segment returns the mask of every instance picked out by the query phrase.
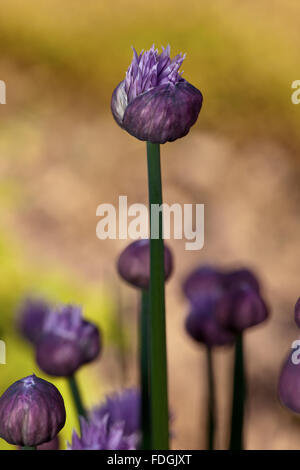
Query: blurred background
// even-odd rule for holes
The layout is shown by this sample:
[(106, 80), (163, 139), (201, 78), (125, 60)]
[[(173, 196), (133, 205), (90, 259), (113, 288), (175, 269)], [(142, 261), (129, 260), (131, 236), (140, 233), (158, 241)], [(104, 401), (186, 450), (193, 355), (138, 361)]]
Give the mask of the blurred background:
[[(162, 166), (165, 203), (205, 203), (205, 247), (199, 252), (184, 251), (184, 240), (170, 241), (175, 255), (176, 270), (167, 287), (167, 319), (170, 403), (174, 418), (173, 448), (186, 449), (205, 448), (205, 396), (205, 352), (185, 334), (183, 323), (187, 308), (181, 293), (181, 280), (196, 264), (209, 263), (224, 267), (247, 266), (255, 270), (263, 282), (265, 294), (272, 308), (272, 316), (269, 322), (246, 334), (246, 350), (249, 387), (246, 423), (246, 448), (251, 449), (278, 449), (299, 448), (300, 420), (281, 407), (277, 399), (276, 388), (280, 366), (298, 332), (293, 322), (293, 307), (300, 294), (299, 187), (300, 107), (291, 103), (292, 81), (299, 79), (300, 3), (296, 0), (253, 0), (247, 3), (236, 0), (192, 0), (128, 1), (88, 0), (11, 0), (0, 4), (0, 79), (7, 83), (7, 105), (0, 105), (0, 335), (7, 345), (7, 365), (0, 365), (0, 394), (14, 381), (33, 372), (41, 374), (34, 362), (32, 349), (18, 336), (15, 325), (16, 309), (25, 294), (41, 295), (56, 302), (72, 302), (82, 304), (86, 316), (102, 327), (105, 351), (97, 363), (84, 367), (78, 376), (88, 405), (96, 404), (107, 392), (137, 384), (136, 361), (137, 293), (118, 279), (115, 268), (117, 256), (128, 242), (96, 239), (96, 207), (103, 202), (117, 204), (119, 195), (128, 195), (128, 204), (147, 201), (145, 145), (122, 131), (114, 122), (110, 112), (110, 99), (113, 89), (123, 78), (132, 56), (131, 46), (140, 49), (170, 44), (172, 54), (187, 52), (183, 68), (185, 78), (203, 92), (204, 104), (198, 122), (187, 137), (162, 147)], [(218, 449), (226, 448), (230, 392), (228, 377), (232, 364), (232, 350), (218, 349), (215, 354), (219, 401)], [(68, 389), (63, 380), (55, 381), (68, 403), (68, 417), (62, 440), (70, 439), (71, 429), (76, 425)], [(0, 449), (11, 448), (1, 439)]]

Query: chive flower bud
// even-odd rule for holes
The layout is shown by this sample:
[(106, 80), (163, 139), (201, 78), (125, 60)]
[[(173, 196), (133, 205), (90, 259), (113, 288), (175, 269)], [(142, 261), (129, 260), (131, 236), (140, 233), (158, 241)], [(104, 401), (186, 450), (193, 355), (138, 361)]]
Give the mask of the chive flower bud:
[(208, 303), (215, 303), (224, 297), (226, 293), (223, 282), (224, 278), (222, 273), (209, 266), (203, 266), (193, 270), (183, 283), (183, 290), (184, 294), (192, 305), (203, 304), (203, 302)]
[(229, 301), (229, 308), (221, 309), (217, 312), (219, 322), (228, 329), (236, 333), (240, 333), (250, 327), (255, 326), (265, 321), (269, 315), (268, 307), (260, 295), (256, 292), (248, 288), (240, 288), (230, 294)]
[(218, 320), (224, 327), (236, 333), (240, 333), (246, 329), (264, 322), (269, 317), (269, 310), (260, 292), (260, 285), (258, 280), (254, 274), (251, 271), (244, 269), (230, 272), (224, 275), (224, 282), (228, 292), (227, 306), (218, 310)]
[(300, 365), (297, 363), (293, 363), (292, 358), (293, 352), (289, 354), (289, 355), (282, 367), (279, 379), (278, 386), (278, 395), (280, 400), (282, 404), (291, 410), (297, 413), (300, 413)]
[(48, 316), (50, 312), (50, 308), (49, 304), (42, 299), (37, 299), (29, 298), (24, 301), (19, 310), (18, 315), (18, 327), (22, 335), (30, 342), (34, 344), (37, 344), (41, 337), (45, 321)]
[(133, 60), (127, 71), (125, 79), (117, 86), (112, 95), (111, 106), (112, 113), (117, 123), (130, 134), (141, 140), (162, 144), (168, 141), (173, 141), (184, 136), (189, 132), (190, 128), (196, 121), (201, 108), (203, 99), (200, 91), (183, 79), (179, 70), (186, 56), (180, 54), (171, 59), (169, 44), (160, 54), (153, 44), (150, 50), (142, 51), (139, 55), (133, 48)]
[(224, 283), (228, 289), (240, 287), (246, 287), (251, 288), (258, 293), (260, 293), (260, 285), (259, 281), (254, 273), (250, 270), (245, 268), (234, 270), (227, 273), (224, 277)]
[(188, 276), (183, 285), (183, 289), (184, 293), (191, 305), (191, 310), (186, 319), (185, 324), (186, 331), (195, 341), (203, 343), (210, 347), (215, 346), (231, 345), (234, 341), (234, 334), (220, 323), (218, 319), (218, 311), (228, 309), (227, 293), (224, 286), (222, 273), (208, 266), (204, 266), (197, 269)]
[(31, 375), (16, 382), (9, 387), (0, 398), (0, 436), (10, 444), (33, 447), (43, 443), (51, 441), (63, 427), (65, 423), (66, 415), (63, 398), (57, 388), (52, 384), (34, 375)]
[(83, 319), (80, 307), (69, 305), (57, 311), (52, 311), (46, 321), (44, 326), (43, 335), (36, 349), (36, 359), (39, 366), (43, 371), (50, 375), (68, 377), (74, 374), (76, 370), (84, 364), (91, 362), (98, 356), (101, 350), (101, 344), (100, 333), (96, 325)]
[(209, 310), (195, 310), (190, 312), (186, 319), (185, 323), (185, 327), (188, 334), (196, 341), (200, 343), (203, 343), (209, 347), (218, 346), (233, 345), (235, 337), (233, 333), (228, 330), (224, 328), (219, 324), (213, 311)]
[(298, 327), (299, 329), (300, 327), (300, 298), (299, 298), (296, 303), (294, 313), (294, 317), (296, 324)]
[[(135, 241), (126, 247), (119, 257), (117, 268), (120, 275), (123, 279), (133, 286), (142, 289), (148, 289), (150, 281), (150, 243), (148, 239), (144, 239)], [(173, 258), (171, 250), (164, 244), (164, 257), (165, 279), (166, 280), (171, 276), (173, 269)]]

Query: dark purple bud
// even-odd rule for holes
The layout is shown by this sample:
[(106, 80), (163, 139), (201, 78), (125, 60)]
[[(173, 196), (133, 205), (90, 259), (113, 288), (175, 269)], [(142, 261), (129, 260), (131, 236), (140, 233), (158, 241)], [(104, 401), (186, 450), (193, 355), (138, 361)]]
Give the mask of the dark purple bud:
[(56, 436), (50, 441), (46, 442), (42, 444), (37, 447), (37, 450), (59, 450), (60, 444), (59, 438), (60, 437)]
[(46, 334), (37, 346), (36, 351), (36, 360), (39, 367), (47, 374), (53, 376), (59, 376), (68, 377), (73, 375), (82, 364), (81, 350), (76, 341), (65, 338), (52, 334)]
[(203, 266), (193, 271), (186, 279), (183, 284), (183, 292), (192, 305), (204, 304), (214, 304), (220, 301), (224, 297), (225, 293), (223, 282), (223, 274), (220, 272), (208, 266)]
[(278, 385), (278, 392), (279, 398), (283, 405), (284, 405), (291, 410), (297, 413), (300, 413), (300, 368), (299, 359), (293, 362), (292, 358), (295, 353), (290, 353), (281, 370)]
[(203, 98), (201, 92), (183, 79), (178, 71), (185, 57), (179, 54), (172, 60), (170, 56), (170, 47), (165, 48), (160, 55), (153, 45), (150, 50), (143, 52), (138, 56), (135, 50), (132, 62), (126, 74), (125, 80), (120, 83), (112, 94), (111, 109), (116, 122), (125, 130), (138, 139), (162, 144), (168, 141), (173, 141), (184, 136), (189, 132), (190, 128), (196, 121), (202, 105)]
[(92, 361), (99, 355), (101, 348), (100, 332), (96, 326), (82, 318), (81, 308), (69, 305), (62, 308), (61, 311), (52, 311), (44, 325), (44, 334), (36, 349), (36, 356), (37, 362), (40, 368), (49, 375), (58, 376), (72, 376), (78, 368), (84, 364)]
[(217, 346), (221, 346), (230, 345), (234, 343), (235, 337), (233, 333), (228, 330), (224, 328), (218, 323), (214, 314), (209, 312), (207, 313), (194, 310), (187, 316), (185, 324), (186, 329), (189, 335), (196, 341), (204, 344), (210, 347)]
[(220, 323), (226, 328), (238, 333), (250, 327), (260, 324), (268, 318), (269, 311), (262, 297), (254, 290), (247, 288), (240, 288), (230, 293), (228, 297), (228, 306), (224, 304), (224, 308), (220, 308), (217, 312), (217, 316)]
[[(59, 450), (60, 444), (59, 438), (57, 434), (51, 441), (49, 441), (44, 443), (37, 446), (37, 450)], [(22, 450), (22, 448), (23, 447), (19, 446), (19, 450)]]
[(65, 423), (66, 416), (63, 398), (57, 388), (52, 384), (34, 375), (31, 375), (16, 382), (9, 387), (0, 398), (0, 437), (4, 439), (10, 444), (33, 447), (48, 441), (52, 440), (63, 427)]
[(294, 316), (296, 324), (298, 327), (299, 329), (300, 327), (300, 298), (299, 298), (296, 303), (294, 312)]
[(138, 390), (134, 389), (127, 389), (107, 397), (105, 402), (99, 406), (92, 409), (90, 416), (90, 420), (95, 423), (100, 423), (104, 416), (108, 415), (108, 425), (110, 427), (116, 423), (120, 422), (124, 424), (124, 428), (123, 430), (125, 435), (129, 435), (140, 432), (140, 394)]
[[(141, 289), (148, 289), (150, 280), (150, 243), (148, 239), (141, 240), (137, 240), (126, 247), (119, 257), (117, 268), (121, 277), (130, 284)], [(169, 248), (164, 244), (164, 255), (165, 281), (169, 278), (173, 270), (173, 257)]]
[(75, 431), (73, 431), (72, 440), (72, 444), (68, 446), (69, 450), (136, 450), (137, 446), (137, 436), (134, 434), (130, 436), (126, 436), (124, 433), (124, 424), (120, 422), (118, 423), (114, 423), (111, 427), (108, 422), (110, 418), (106, 414), (98, 423), (88, 422), (81, 417), (81, 436), (79, 437)]
[(23, 336), (32, 343), (35, 344), (40, 340), (44, 325), (46, 319), (50, 311), (50, 307), (44, 300), (40, 299), (33, 299), (28, 298), (24, 302), (19, 310), (18, 317), (18, 323), (19, 329)]
[(224, 280), (226, 288), (230, 289), (245, 288), (251, 288), (258, 293), (260, 292), (260, 287), (259, 282), (257, 278), (254, 273), (247, 269), (243, 268), (241, 269), (232, 271), (224, 275)]

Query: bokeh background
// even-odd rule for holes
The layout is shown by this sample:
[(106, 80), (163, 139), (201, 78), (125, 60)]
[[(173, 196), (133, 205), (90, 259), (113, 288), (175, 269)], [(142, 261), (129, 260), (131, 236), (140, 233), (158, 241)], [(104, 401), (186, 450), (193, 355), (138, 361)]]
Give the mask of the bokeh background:
[[(175, 254), (176, 272), (167, 287), (167, 307), (170, 403), (173, 414), (173, 448), (189, 449), (204, 448), (205, 398), (205, 353), (184, 333), (183, 322), (187, 307), (180, 291), (182, 279), (197, 264), (210, 263), (226, 267), (245, 265), (254, 269), (263, 281), (265, 294), (272, 308), (272, 317), (268, 323), (247, 333), (246, 348), (249, 388), (246, 425), (246, 445), (248, 449), (278, 449), (299, 448), (300, 423), (298, 418), (282, 408), (277, 399), (276, 386), (280, 366), (298, 332), (293, 322), (293, 306), (300, 293), (300, 217), (299, 157), (300, 143), (300, 107), (291, 103), (291, 83), (299, 78), (300, 4), (297, 0), (253, 0), (247, 3), (236, 0), (165, 0), (146, 2), (135, 0), (43, 0), (12, 0), (0, 3), (0, 77), (7, 85), (7, 105), (0, 105), (0, 336), (7, 343), (7, 365), (0, 365), (0, 393), (13, 381), (33, 372), (41, 374), (34, 362), (32, 350), (18, 335), (15, 325), (16, 311), (24, 294), (42, 295), (56, 302), (73, 302), (81, 304), (87, 317), (93, 319), (103, 330), (104, 348), (100, 361), (82, 369), (79, 378), (88, 405), (96, 404), (107, 392), (137, 384), (136, 361), (137, 293), (123, 284), (116, 275), (115, 260), (127, 241), (101, 241), (96, 238), (96, 207), (102, 202), (117, 203), (119, 195), (128, 195), (128, 203), (147, 202), (145, 144), (130, 137), (115, 124), (110, 113), (110, 97), (113, 89), (122, 79), (131, 59), (131, 45), (138, 50), (170, 43), (173, 53), (187, 52), (183, 76), (203, 92), (204, 104), (197, 124), (186, 138), (162, 147), (162, 165), (165, 202), (206, 203), (205, 247), (199, 252), (185, 252), (184, 241), (170, 241)], [(230, 392), (229, 376), (232, 364), (232, 350), (215, 351), (216, 376), (219, 400), (218, 448), (226, 448)], [(62, 435), (63, 442), (69, 438), (76, 423), (66, 383), (55, 380), (68, 404), (68, 420)], [(0, 449), (12, 448), (0, 439)]]

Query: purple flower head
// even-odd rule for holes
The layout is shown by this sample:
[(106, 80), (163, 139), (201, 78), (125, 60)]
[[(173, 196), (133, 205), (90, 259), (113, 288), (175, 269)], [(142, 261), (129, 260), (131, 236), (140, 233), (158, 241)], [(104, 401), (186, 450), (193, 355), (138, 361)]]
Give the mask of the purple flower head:
[(36, 356), (37, 362), (40, 368), (49, 375), (58, 376), (68, 376), (73, 375), (78, 368), (84, 364), (92, 361), (99, 355), (101, 348), (100, 334), (98, 328), (93, 324), (83, 319), (80, 307), (68, 305), (57, 311), (52, 311), (45, 322), (42, 339), (38, 344), (36, 350)]
[(110, 427), (117, 423), (123, 423), (123, 430), (125, 435), (139, 434), (140, 430), (140, 394), (138, 390), (134, 389), (126, 389), (120, 393), (116, 393), (107, 397), (105, 402), (101, 405), (93, 408), (90, 414), (90, 418), (93, 423), (100, 423), (104, 416), (108, 415), (108, 426)]
[(282, 367), (279, 379), (278, 386), (278, 394), (279, 398), (283, 405), (284, 405), (291, 410), (297, 413), (300, 413), (300, 365), (297, 360), (297, 363), (293, 363), (292, 359), (293, 355), (292, 351), (288, 356)]
[(237, 270), (231, 271), (224, 276), (224, 282), (227, 288), (230, 289), (244, 288), (251, 288), (260, 294), (260, 285), (258, 280), (255, 274), (251, 271), (245, 268), (242, 268)]
[[(149, 287), (150, 277), (150, 243), (148, 239), (144, 239), (135, 241), (126, 247), (124, 251), (121, 254), (118, 261), (118, 271), (121, 277), (130, 284), (141, 289), (146, 289)], [(164, 244), (164, 255), (165, 281), (169, 278), (173, 270), (173, 257), (169, 248)]]
[(29, 298), (24, 301), (19, 310), (18, 315), (18, 326), (20, 331), (25, 338), (32, 343), (35, 344), (40, 340), (46, 318), (48, 317), (50, 310), (50, 306), (44, 300), (40, 299), (35, 299)]
[(191, 272), (191, 273), (186, 279), (183, 284), (183, 292), (192, 305), (214, 304), (220, 301), (226, 293), (224, 286), (224, 277), (222, 273), (209, 266), (202, 266)]
[(46, 442), (42, 444), (37, 447), (37, 450), (59, 450), (60, 444), (59, 436), (57, 435), (50, 441)]
[[(59, 450), (60, 444), (59, 436), (57, 434), (53, 439), (49, 441), (42, 444), (38, 445), (36, 449), (39, 450)], [(22, 450), (22, 446), (18, 446), (19, 450)]]
[(0, 437), (4, 439), (11, 444), (23, 446), (35, 446), (52, 440), (63, 427), (65, 423), (66, 416), (63, 398), (57, 388), (52, 384), (34, 375), (31, 375), (16, 382), (9, 387), (0, 398)]
[(162, 143), (175, 140), (186, 135), (191, 127), (196, 121), (202, 105), (202, 93), (183, 79), (179, 70), (186, 56), (181, 54), (170, 59), (170, 46), (163, 48), (161, 54), (153, 45), (149, 51), (142, 51), (139, 55), (133, 48), (133, 60), (127, 71), (125, 79), (115, 89), (112, 96), (111, 107), (114, 118), (119, 125), (132, 135), (141, 140), (145, 140), (155, 143)]
[(227, 307), (224, 302), (223, 307), (218, 310), (218, 319), (221, 324), (235, 333), (239, 333), (248, 328), (256, 325), (266, 320), (269, 315), (269, 310), (261, 295), (261, 291), (259, 282), (257, 278), (250, 270), (244, 269), (230, 271), (224, 275), (224, 284), (228, 293)]
[(208, 266), (204, 266), (195, 270), (188, 276), (183, 285), (183, 291), (191, 305), (191, 311), (186, 319), (185, 326), (188, 333), (194, 340), (205, 344), (210, 347), (228, 345), (234, 343), (234, 334), (222, 326), (218, 319), (218, 311), (228, 309), (228, 295), (224, 285), (224, 277), (222, 273)]
[(257, 292), (252, 289), (243, 287), (231, 292), (228, 298), (228, 305), (224, 308), (220, 308), (217, 313), (218, 320), (222, 326), (236, 333), (239, 333), (250, 327), (260, 324), (268, 318), (269, 314), (268, 308), (261, 296)]
[(300, 298), (299, 298), (296, 303), (295, 307), (294, 314), (295, 321), (299, 329), (300, 327)]
[(235, 337), (233, 333), (228, 330), (224, 328), (219, 324), (214, 312), (210, 310), (204, 311), (195, 309), (191, 311), (186, 318), (185, 325), (186, 330), (188, 333), (195, 341), (206, 344), (209, 347), (230, 345), (234, 343)]
[(81, 434), (80, 438), (74, 430), (73, 432), (72, 439), (72, 443), (68, 446), (69, 450), (136, 450), (137, 444), (137, 439), (136, 435), (126, 436), (124, 433), (124, 424), (120, 423), (114, 423), (113, 425), (109, 425), (109, 416), (105, 415), (101, 420), (96, 423), (92, 422), (93, 421), (88, 422), (81, 417)]

